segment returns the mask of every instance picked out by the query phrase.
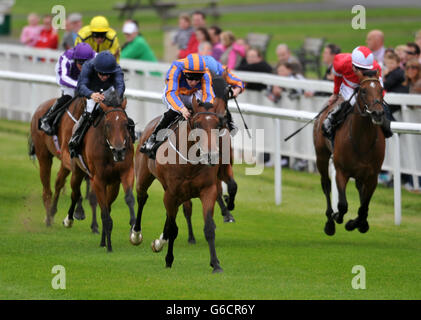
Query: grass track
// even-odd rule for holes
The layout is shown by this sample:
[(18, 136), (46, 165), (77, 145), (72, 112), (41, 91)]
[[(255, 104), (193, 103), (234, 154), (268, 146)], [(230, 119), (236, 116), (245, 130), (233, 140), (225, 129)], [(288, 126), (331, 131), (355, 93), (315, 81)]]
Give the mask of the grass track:
[[(55, 224), (50, 229), (45, 227), (38, 170), (26, 156), (26, 134), (29, 124), (0, 120), (0, 299), (413, 299), (421, 299), (421, 284), (419, 280), (421, 251), (421, 196), (403, 191), (403, 224), (398, 227), (393, 225), (393, 190), (379, 187), (374, 195), (369, 214), (370, 231), (366, 234), (345, 231), (343, 225), (338, 226), (335, 237), (324, 236), (324, 202), (318, 175), (283, 170), (283, 203), (279, 208), (273, 205), (273, 169), (265, 169), (262, 176), (245, 176), (243, 166), (236, 166), (235, 173), (239, 188), (234, 224), (223, 224), (219, 209), (215, 210), (216, 234), (216, 250), (225, 273), (218, 275), (211, 274), (208, 247), (203, 235), (203, 224), (199, 201), (194, 200), (193, 225), (197, 241), (196, 245), (187, 244), (187, 228), (181, 210), (178, 218), (179, 234), (174, 247), (175, 260), (172, 269), (165, 268), (165, 251), (157, 254), (151, 253), (150, 244), (162, 231), (164, 220), (161, 186), (155, 182), (151, 188), (143, 219), (144, 242), (137, 248), (129, 244), (129, 215), (121, 192), (113, 207), (113, 253), (108, 254), (99, 246), (100, 236), (89, 233), (90, 216), (84, 221), (76, 221), (72, 229), (64, 229), (61, 224), (69, 205), (70, 188), (68, 183), (64, 194), (61, 198)], [(367, 273), (367, 290), (352, 290), (351, 282), (354, 276), (351, 272), (353, 265), (363, 265)], [(54, 274), (50, 273), (54, 265), (63, 265), (66, 270), (66, 290), (53, 290), (51, 284)], [(350, 212), (344, 218), (355, 217), (357, 208), (357, 192), (350, 182), (348, 194)], [(59, 168), (55, 161), (54, 172)]]

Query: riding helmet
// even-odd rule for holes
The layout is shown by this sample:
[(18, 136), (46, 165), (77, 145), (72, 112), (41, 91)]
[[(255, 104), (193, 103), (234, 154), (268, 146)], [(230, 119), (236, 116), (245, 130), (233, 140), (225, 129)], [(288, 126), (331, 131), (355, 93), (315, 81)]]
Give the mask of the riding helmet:
[(95, 55), (95, 51), (93, 50), (89, 44), (85, 43), (79, 43), (73, 50), (73, 59), (76, 60), (88, 60), (92, 59)]
[(359, 68), (368, 69), (372, 69), (373, 65), (374, 57), (370, 49), (364, 46), (357, 46), (352, 52), (352, 64)]
[(118, 65), (114, 56), (110, 53), (111, 52), (107, 50), (99, 53), (98, 53), (93, 61), (94, 67), (96, 71), (102, 73), (106, 74), (110, 74), (114, 73), (118, 71)]

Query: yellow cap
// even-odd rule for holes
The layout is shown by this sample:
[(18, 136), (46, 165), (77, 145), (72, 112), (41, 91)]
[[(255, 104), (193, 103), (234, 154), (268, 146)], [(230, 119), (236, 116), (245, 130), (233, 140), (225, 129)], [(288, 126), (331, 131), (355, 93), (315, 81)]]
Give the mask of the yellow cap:
[(102, 16), (97, 16), (93, 18), (90, 23), (90, 28), (92, 32), (108, 32), (110, 28), (109, 25), (109, 24), (106, 18)]

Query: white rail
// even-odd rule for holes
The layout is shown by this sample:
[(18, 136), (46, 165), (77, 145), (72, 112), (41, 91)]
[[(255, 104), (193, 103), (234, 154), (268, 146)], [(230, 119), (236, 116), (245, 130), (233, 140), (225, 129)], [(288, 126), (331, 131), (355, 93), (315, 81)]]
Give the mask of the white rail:
[[(279, 119), (296, 121), (301, 122), (307, 122), (311, 120), (316, 116), (315, 112), (292, 110), (242, 103), (240, 108), (244, 114), (254, 115), (262, 117), (274, 119), (275, 133), (275, 140), (281, 140), (281, 125)], [(393, 165), (394, 176), (400, 178), (400, 145), (398, 133), (407, 134), (421, 134), (421, 123), (392, 122), (391, 127), (395, 134), (393, 138), (394, 150), (394, 167)], [(0, 80), (56, 85), (55, 77), (51, 76), (0, 70)], [(278, 148), (275, 148), (275, 201), (277, 205), (281, 204), (282, 195), (281, 174), (282, 168), (280, 164), (280, 159), (282, 152), (280, 147), (280, 143), (277, 143)], [(161, 100), (161, 93), (142, 90), (127, 89), (125, 95), (129, 98), (141, 101), (159, 103)], [(401, 188), (399, 179), (395, 179), (394, 184), (394, 198), (395, 224), (399, 225), (401, 221)], [(233, 112), (238, 112), (236, 107), (231, 100), (228, 108)]]

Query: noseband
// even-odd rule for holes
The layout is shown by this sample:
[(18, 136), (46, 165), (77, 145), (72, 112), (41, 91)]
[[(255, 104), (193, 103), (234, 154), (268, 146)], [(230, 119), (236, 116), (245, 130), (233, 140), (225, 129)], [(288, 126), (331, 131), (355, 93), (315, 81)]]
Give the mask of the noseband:
[[(378, 100), (380, 99), (376, 99), (370, 104), (368, 104), (363, 94), (358, 94), (358, 96), (362, 101), (364, 105), (363, 104), (363, 109), (362, 111), (358, 102), (357, 103), (357, 109), (361, 116), (366, 117), (371, 115), (372, 111), (370, 111), (370, 108), (377, 104), (383, 105), (382, 101)], [(373, 81), (376, 82), (380, 83), (380, 80), (376, 78), (368, 78), (361, 81), (360, 86), (357, 91), (361, 89), (360, 88), (363, 83), (368, 81), (373, 82)]]

